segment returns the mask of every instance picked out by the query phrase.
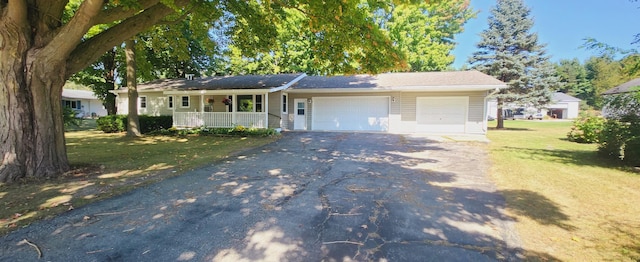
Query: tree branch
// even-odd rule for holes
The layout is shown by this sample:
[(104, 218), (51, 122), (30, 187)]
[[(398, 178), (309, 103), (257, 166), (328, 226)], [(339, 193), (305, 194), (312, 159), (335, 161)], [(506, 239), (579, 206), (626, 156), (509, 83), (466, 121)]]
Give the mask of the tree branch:
[(145, 10), (159, 3), (159, 0), (138, 0), (139, 8), (128, 8), (121, 6), (105, 10), (98, 15), (95, 19), (95, 24), (106, 24), (126, 19), (138, 14), (141, 10)]
[(58, 0), (54, 1), (48, 0), (36, 0), (36, 7), (38, 11), (39, 20), (44, 21), (48, 25), (52, 23), (49, 21), (54, 21), (60, 24), (62, 17), (63, 13), (66, 5), (68, 4), (69, 0)]
[(22, 26), (26, 25), (28, 9), (27, 6), (27, 1), (25, 0), (9, 0), (7, 4), (7, 11), (6, 15), (8, 20), (11, 20), (18, 25)]
[(43, 54), (53, 54), (51, 58), (55, 59), (57, 58), (62, 59), (68, 56), (71, 52), (80, 42), (82, 38), (93, 25), (93, 18), (99, 13), (103, 6), (104, 2), (103, 0), (85, 0), (80, 6), (71, 20), (61, 28), (61, 29), (51, 41), (47, 45), (43, 50)]
[(174, 10), (160, 3), (159, 3), (142, 12), (125, 20), (119, 24), (112, 27), (80, 44), (71, 54), (67, 63), (67, 77), (85, 68), (98, 59), (103, 54), (114, 46), (121, 44), (127, 39), (134, 37), (135, 35), (156, 24), (164, 17), (174, 12)]
[(159, 25), (173, 25), (178, 23), (187, 18), (192, 12), (194, 8), (195, 7), (192, 7), (188, 9), (190, 10), (185, 11), (181, 16), (176, 19), (170, 21), (166, 20), (162, 20), (157, 23)]

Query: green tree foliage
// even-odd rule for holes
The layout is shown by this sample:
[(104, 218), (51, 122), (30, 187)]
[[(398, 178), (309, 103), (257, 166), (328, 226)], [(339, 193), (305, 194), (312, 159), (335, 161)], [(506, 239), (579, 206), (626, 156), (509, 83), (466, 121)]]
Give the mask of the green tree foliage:
[[(630, 49), (624, 49), (601, 42), (594, 38), (588, 36), (585, 41), (582, 47), (589, 49), (598, 51), (602, 57), (613, 57), (617, 55), (622, 55), (626, 57), (622, 60), (627, 60), (624, 67), (624, 72), (629, 76), (640, 76), (640, 48)], [(631, 44), (640, 47), (640, 32), (633, 37)], [(631, 2), (640, 2), (637, 0), (628, 0)]]
[[(323, 63), (314, 52), (312, 47), (315, 43), (314, 33), (310, 31), (304, 31), (300, 24), (308, 24), (310, 20), (302, 13), (296, 10), (286, 10), (286, 19), (280, 21), (276, 26), (277, 36), (274, 40), (274, 44), (271, 50), (260, 52), (256, 50), (247, 51), (240, 46), (232, 43), (228, 45), (225, 56), (228, 57), (227, 61), (226, 72), (233, 74), (270, 74), (304, 72), (310, 74), (329, 73), (339, 66), (327, 63)], [(233, 39), (233, 34), (228, 38)], [(355, 65), (350, 65), (350, 67), (355, 67)]]
[[(342, 71), (380, 72), (400, 68), (405, 64), (403, 55), (395, 49), (392, 41), (371, 17), (370, 11), (388, 8), (390, 1), (358, 0), (330, 1), (199, 1), (177, 0), (120, 0), (100, 1), (76, 0), (16, 1), (0, 1), (0, 86), (0, 107), (10, 109), (0, 112), (0, 121), (3, 125), (0, 132), (3, 142), (0, 146), (0, 182), (11, 181), (25, 177), (52, 177), (66, 172), (69, 168), (65, 145), (62, 107), (60, 103), (63, 84), (73, 75), (94, 63), (108, 51), (156, 25), (179, 22), (191, 14), (201, 14), (202, 20), (195, 19), (189, 22), (208, 27), (217, 22), (208, 19), (224, 16), (229, 18), (234, 44), (243, 50), (270, 50), (277, 36), (276, 25), (286, 19), (286, 11), (299, 11), (308, 22), (298, 26), (313, 38), (312, 52), (321, 60), (333, 62), (327, 67)], [(392, 1), (398, 3), (407, 1)]]
[(597, 109), (601, 109), (603, 105), (603, 100), (602, 93), (618, 85), (627, 81), (628, 77), (623, 74), (621, 62), (616, 61), (610, 56), (602, 56), (600, 57), (592, 57), (585, 62), (585, 68), (587, 72), (587, 78), (590, 81), (592, 88), (588, 97), (587, 98), (587, 103)]
[(138, 35), (137, 40), (137, 53), (139, 72), (139, 80), (146, 81), (162, 78), (182, 78), (187, 74), (198, 76), (202, 74), (215, 74), (216, 56), (220, 53), (217, 44), (209, 35), (209, 29), (214, 26), (212, 21), (218, 20), (220, 15), (210, 15), (206, 17), (190, 14), (183, 20), (173, 23), (156, 25), (151, 29)]
[[(174, 78), (183, 77), (187, 73), (191, 73), (199, 77), (201, 73), (210, 74), (215, 74), (216, 58), (218, 51), (215, 41), (209, 37), (208, 33), (213, 21), (219, 18), (219, 12), (208, 13), (197, 12), (185, 14), (184, 18), (171, 22), (159, 24), (136, 36), (136, 58), (139, 69), (137, 74), (138, 80), (142, 82), (162, 78)], [(116, 114), (115, 95), (109, 91), (116, 89), (116, 77), (120, 80), (123, 86), (127, 85), (125, 56), (123, 46), (117, 46), (106, 52), (100, 59), (90, 66), (72, 76), (71, 81), (91, 87), (96, 95), (103, 103), (110, 114)], [(108, 28), (104, 26), (96, 26), (91, 29), (88, 35), (95, 35)]]
[[(395, 64), (400, 67), (389, 67), (385, 70), (435, 71), (447, 69), (455, 59), (450, 53), (455, 46), (454, 36), (463, 30), (463, 26), (474, 14), (469, 8), (467, 0), (446, 0), (412, 5), (401, 3), (381, 7), (377, 5), (362, 5), (365, 10), (366, 19), (379, 27), (379, 31), (357, 35), (356, 39), (364, 38), (375, 46), (391, 43), (394, 48), (391, 56), (405, 59), (407, 63)], [(286, 10), (287, 17), (276, 24), (276, 35), (273, 48), (254, 53), (236, 44), (238, 36), (231, 35), (232, 42), (227, 51), (230, 65), (228, 71), (233, 74), (277, 73), (288, 72), (304, 72), (315, 75), (325, 75), (364, 72), (369, 72), (367, 64), (379, 60), (379, 48), (373, 50), (358, 48), (338, 53), (332, 50), (328, 51), (323, 48), (325, 39), (317, 37), (318, 32), (305, 30), (299, 25), (314, 24), (313, 20), (297, 10)], [(391, 42), (380, 42), (381, 36), (388, 36)], [(327, 56), (319, 55), (327, 52), (331, 55)]]
[(559, 91), (563, 92), (576, 97), (584, 101), (587, 106), (598, 109), (602, 108), (604, 101), (603, 92), (618, 85), (635, 78), (640, 77), (640, 72), (635, 73), (631, 73), (634, 69), (638, 60), (640, 60), (640, 55), (628, 55), (620, 60), (615, 60), (613, 54), (605, 53), (600, 56), (590, 57), (584, 64), (579, 62), (578, 59), (566, 60), (561, 60), (555, 66), (557, 75), (561, 83)]
[(108, 114), (111, 115), (116, 114), (117, 110), (116, 105), (116, 99), (114, 94), (109, 92), (116, 88), (116, 82), (118, 62), (116, 55), (117, 55), (117, 48), (114, 47), (113, 49), (108, 51), (94, 63), (86, 68), (70, 77), (70, 81), (90, 87), (96, 96), (100, 99), (107, 110)]
[[(583, 64), (576, 58), (572, 59), (561, 59), (556, 66), (557, 75), (561, 84), (559, 91), (576, 97), (584, 101), (590, 100), (593, 96), (593, 88), (587, 76), (587, 71)], [(594, 103), (589, 103), (587, 104), (591, 105)]]
[(403, 4), (394, 6), (388, 15), (383, 16), (379, 19), (395, 44), (406, 56), (410, 71), (440, 71), (448, 69), (455, 59), (451, 52), (455, 47), (454, 36), (463, 31), (463, 25), (476, 14), (470, 9), (468, 0), (450, 0), (432, 4), (421, 3), (418, 7)]
[(490, 27), (481, 33), (481, 41), (477, 44), (478, 50), (468, 59), (473, 68), (493, 76), (506, 83), (509, 87), (500, 91), (496, 96), (498, 104), (498, 114), (497, 128), (503, 128), (502, 108), (507, 103), (515, 102), (535, 106), (547, 103), (550, 99), (551, 94), (558, 84), (554, 68), (549, 62), (544, 50), (544, 45), (539, 44), (537, 34), (531, 31), (534, 23), (530, 15), (530, 9), (520, 0), (498, 0), (497, 5), (492, 9), (488, 22)]

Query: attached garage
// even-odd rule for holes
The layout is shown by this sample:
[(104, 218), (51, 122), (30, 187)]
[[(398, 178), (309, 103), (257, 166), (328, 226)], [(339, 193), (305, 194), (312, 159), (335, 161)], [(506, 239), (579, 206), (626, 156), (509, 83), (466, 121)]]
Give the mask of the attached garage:
[(506, 88), (506, 84), (488, 75), (473, 71), (390, 73), (375, 75), (321, 76), (306, 76), (286, 90), (290, 102), (284, 119), (293, 130), (344, 131), (364, 131), (398, 133), (453, 134), (486, 134), (487, 128), (486, 107), (487, 97), (503, 88)]
[(388, 131), (389, 127), (389, 96), (350, 96), (348, 97), (313, 97), (312, 102), (312, 121), (311, 130), (317, 130), (342, 131)]
[(459, 97), (416, 97), (416, 117), (417, 131), (427, 133), (465, 133), (466, 129), (467, 116), (469, 101), (469, 97), (465, 96)]

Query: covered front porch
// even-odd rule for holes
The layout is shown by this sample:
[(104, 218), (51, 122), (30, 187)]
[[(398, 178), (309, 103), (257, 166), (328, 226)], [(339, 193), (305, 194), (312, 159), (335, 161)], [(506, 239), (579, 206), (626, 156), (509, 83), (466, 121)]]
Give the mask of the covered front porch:
[(266, 120), (267, 114), (263, 113), (237, 112), (230, 113), (224, 112), (174, 112), (173, 117), (173, 126), (179, 128), (206, 127), (221, 127), (228, 128), (241, 125), (240, 126), (256, 128), (267, 128)]
[(165, 92), (170, 102), (176, 104), (172, 106), (173, 110), (173, 126), (177, 128), (192, 128), (197, 127), (220, 128), (229, 128), (237, 126), (241, 126), (255, 128), (267, 128), (269, 119), (268, 110), (268, 92), (263, 92), (257, 93), (256, 90), (226, 90), (224, 94), (219, 91), (208, 91), (201, 90), (197, 91), (169, 91)]

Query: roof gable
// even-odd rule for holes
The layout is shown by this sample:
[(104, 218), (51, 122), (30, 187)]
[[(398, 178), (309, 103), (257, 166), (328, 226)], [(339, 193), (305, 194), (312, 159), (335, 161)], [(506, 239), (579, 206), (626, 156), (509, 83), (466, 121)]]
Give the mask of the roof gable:
[(95, 95), (93, 91), (84, 90), (64, 89), (63, 88), (62, 94), (62, 98), (65, 99), (98, 99)]
[(556, 102), (578, 102), (582, 100), (564, 93), (558, 92), (552, 94), (552, 98), (551, 101)]
[[(631, 92), (635, 91), (640, 90), (640, 78), (637, 78), (632, 80), (615, 87), (604, 92), (603, 94), (614, 94)], [(632, 89), (635, 88), (637, 89)]]

